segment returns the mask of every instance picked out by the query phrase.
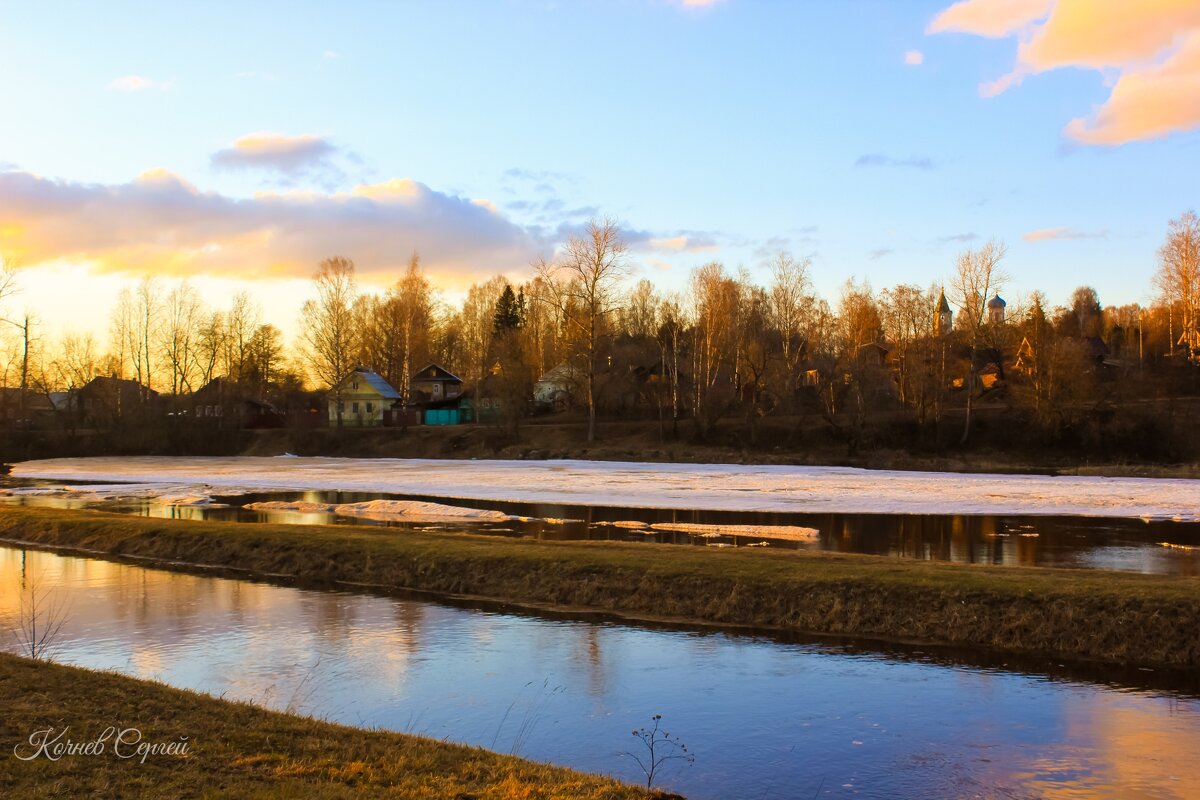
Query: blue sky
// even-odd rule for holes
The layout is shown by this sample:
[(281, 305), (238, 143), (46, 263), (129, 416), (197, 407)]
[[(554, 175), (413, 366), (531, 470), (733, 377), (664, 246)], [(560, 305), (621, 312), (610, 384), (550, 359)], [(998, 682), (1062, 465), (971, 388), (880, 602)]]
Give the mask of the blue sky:
[[(712, 259), (760, 271), (767, 254), (781, 248), (812, 257), (816, 285), (831, 300), (849, 276), (868, 279), (877, 290), (903, 281), (925, 285), (949, 276), (958, 250), (996, 236), (1008, 243), (1012, 295), (1040, 288), (1059, 303), (1079, 284), (1092, 284), (1106, 303), (1148, 302), (1157, 251), (1169, 219), (1194, 206), (1200, 135), (1189, 122), (1129, 141), (1095, 144), (1067, 135), (1064, 126), (1106, 104), (1123, 67), (1033, 67), (1019, 84), (995, 97), (981, 96), (980, 85), (1010, 72), (1036, 28), (992, 39), (961, 23), (952, 32), (926, 33), (950, 2), (714, 2), (697, 8), (668, 0), (483, 1), (466, 3), (236, 4), (0, 4), (0, 173), (0, 244), (26, 265), (26, 300), (51, 324), (105, 328), (107, 309), (91, 324), (78, 305), (109, 296), (122, 281), (148, 271), (193, 278), (213, 303), (247, 279), (277, 323), (291, 328), (307, 274), (333, 248), (356, 260), (368, 281), (383, 283), (416, 248), (451, 297), (471, 281), (500, 271), (519, 279), (532, 259), (593, 214), (612, 215), (631, 232), (637, 269), (669, 290), (683, 284), (691, 267)], [(353, 220), (322, 232), (311, 223), (323, 207), (306, 207), (305, 239), (283, 253), (272, 250), (284, 237), (253, 198), (263, 191), (296, 198), (330, 197), (398, 179), (420, 182), (393, 186), (382, 210), (354, 201)], [(300, 150), (290, 163), (274, 152), (239, 162), (239, 137), (267, 133)], [(174, 183), (118, 212), (97, 211), (114, 192), (141, 195), (148, 169)], [(378, 233), (398, 192), (411, 212), (392, 237)], [(176, 258), (160, 269), (166, 249), (200, 252), (211, 246), (225, 255)], [(40, 306), (53, 295), (69, 313), (64, 321)], [(920, 51), (921, 64), (905, 63), (908, 51)], [(76, 299), (64, 299), (67, 275)]]

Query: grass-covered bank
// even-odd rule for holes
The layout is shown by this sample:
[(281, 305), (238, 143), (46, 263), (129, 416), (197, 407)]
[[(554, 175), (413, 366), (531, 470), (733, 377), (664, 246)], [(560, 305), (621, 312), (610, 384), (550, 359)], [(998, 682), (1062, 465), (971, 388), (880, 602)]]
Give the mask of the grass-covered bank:
[(840, 554), (740, 549), (728, 550), (604, 542), (549, 542), (458, 534), (430, 534), (365, 527), (250, 524), (161, 520), (98, 512), (5, 507), (0, 513), (0, 538), (50, 547), (86, 550), (115, 557), (137, 557), (248, 570), (257, 574), (456, 594), (538, 606), (599, 610), (633, 617), (779, 628), (797, 631), (989, 648), (1133, 665), (1200, 667), (1200, 579), (1112, 572), (959, 565)]
[[(1180, 478), (1196, 478), (1200, 471), (1190, 453), (1200, 446), (1187, 443), (1199, 437), (1190, 421), (1200, 410), (1193, 400), (1180, 407), (1196, 410), (1189, 415), (1180, 414), (1179, 430), (1156, 435), (1140, 434), (1138, 440), (1156, 452), (1139, 454), (1138, 448), (1106, 444), (1103, 448), (1053, 447), (1045, 443), (1013, 440), (1013, 431), (1028, 431), (1029, 421), (986, 406), (975, 410), (976, 423), (969, 446), (958, 445), (962, 422), (955, 420), (943, 426), (941, 443), (912, 441), (912, 431), (874, 437), (853, 455), (817, 414), (803, 419), (766, 417), (758, 422), (757, 444), (751, 443), (741, 420), (725, 419), (703, 440), (695, 439), (690, 421), (675, 435), (665, 435), (657, 422), (650, 420), (600, 421), (596, 442), (586, 442), (586, 422), (576, 414), (529, 420), (516, 438), (500, 427), (488, 425), (420, 426), (410, 428), (213, 430), (158, 418), (137, 421), (117, 430), (0, 430), (0, 464), (47, 458), (128, 455), (221, 456), (271, 456), (283, 454), (368, 458), (525, 459), (573, 459), (707, 464), (712, 463), (770, 464), (974, 473), (985, 472)], [(1186, 452), (1174, 453), (1177, 444)]]
[[(118, 675), (52, 664), (0, 653), (0, 797), (119, 797), (174, 798), (198, 797), (413, 798), (491, 798), (495, 799), (574, 798), (613, 800), (656, 796), (612, 780), (473, 748), (403, 734), (357, 729), (276, 712)], [(20, 760), (36, 753), (28, 738), (37, 731), (70, 729), (65, 738), (80, 744), (100, 737), (107, 727), (138, 729), (145, 743), (187, 743), (186, 753), (149, 753), (142, 762), (130, 732), (118, 746), (110, 736), (103, 753)]]

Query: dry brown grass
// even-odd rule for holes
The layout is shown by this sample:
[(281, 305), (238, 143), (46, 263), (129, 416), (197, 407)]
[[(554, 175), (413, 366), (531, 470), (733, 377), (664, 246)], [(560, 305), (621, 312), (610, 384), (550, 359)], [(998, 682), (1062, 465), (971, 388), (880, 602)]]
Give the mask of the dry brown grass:
[[(0, 654), (0, 797), (283, 798), (477, 798), (481, 800), (531, 800), (555, 798), (622, 800), (657, 796), (613, 780), (463, 746), (402, 734), (356, 729), (225, 701), (147, 681)], [(115, 757), (110, 746), (101, 756), (65, 756), (55, 763), (41, 757), (28, 762), (15, 759), (14, 749), (35, 731), (70, 726), (68, 737), (78, 742), (97, 738), (107, 726), (139, 728), (146, 741), (165, 742), (188, 736), (189, 751), (185, 756), (151, 755), (143, 762)]]

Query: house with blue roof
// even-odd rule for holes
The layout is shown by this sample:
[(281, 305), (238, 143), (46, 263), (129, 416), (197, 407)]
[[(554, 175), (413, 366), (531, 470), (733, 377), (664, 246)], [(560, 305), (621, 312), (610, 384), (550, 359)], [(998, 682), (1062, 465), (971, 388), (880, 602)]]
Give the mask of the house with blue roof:
[(358, 367), (342, 379), (329, 395), (329, 421), (331, 426), (341, 425), (348, 427), (367, 427), (383, 425), (394, 405), (401, 400), (401, 394), (378, 373), (364, 367)]

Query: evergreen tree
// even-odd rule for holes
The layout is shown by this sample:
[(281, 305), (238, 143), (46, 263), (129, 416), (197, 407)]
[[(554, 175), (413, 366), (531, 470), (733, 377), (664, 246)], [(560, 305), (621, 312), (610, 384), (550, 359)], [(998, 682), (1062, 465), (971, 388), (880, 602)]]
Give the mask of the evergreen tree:
[(497, 301), (495, 309), (493, 335), (499, 335), (519, 328), (522, 320), (523, 302), (519, 302), (510, 285), (506, 285)]

